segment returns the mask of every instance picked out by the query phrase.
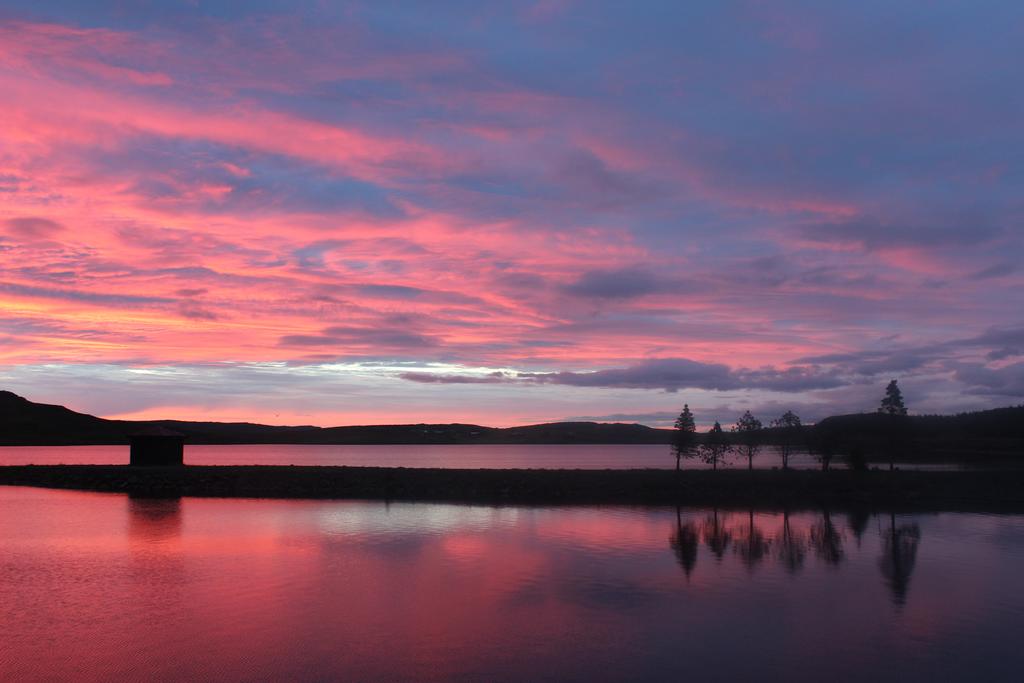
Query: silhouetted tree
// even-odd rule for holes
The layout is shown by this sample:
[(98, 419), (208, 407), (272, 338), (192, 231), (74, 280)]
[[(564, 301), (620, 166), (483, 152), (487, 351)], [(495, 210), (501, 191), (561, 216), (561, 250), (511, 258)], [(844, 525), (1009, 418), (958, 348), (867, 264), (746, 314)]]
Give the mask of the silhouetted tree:
[(777, 430), (778, 447), (782, 462), (783, 469), (788, 469), (789, 459), (799, 443), (802, 433), (802, 424), (798, 415), (791, 411), (786, 411), (783, 415), (771, 422), (771, 426)]
[(762, 441), (761, 437), (762, 423), (747, 410), (730, 430), (736, 434), (738, 440), (736, 447), (740, 455), (748, 459), (748, 469), (752, 471), (752, 462), (754, 457), (761, 448)]
[(887, 386), (878, 411), (885, 416), (885, 422), (883, 430), (884, 445), (889, 463), (889, 470), (893, 470), (897, 453), (904, 451), (909, 445), (910, 427), (909, 420), (903, 398), (896, 379), (892, 379)]
[(794, 573), (802, 567), (806, 553), (806, 542), (803, 536), (792, 531), (789, 519), (789, 509), (783, 509), (783, 527), (778, 546), (778, 557), (782, 564), (789, 572)]
[(848, 446), (846, 461), (848, 468), (853, 471), (868, 471), (868, 466), (864, 445), (859, 441), (855, 441)]
[(717, 466), (719, 462), (724, 462), (729, 446), (719, 422), (715, 421), (708, 433), (704, 444), (702, 444), (699, 451), (701, 458), (704, 462), (712, 465), (713, 470), (717, 470)]
[(809, 441), (810, 452), (821, 465), (823, 471), (828, 471), (836, 455), (839, 448), (839, 444), (837, 436), (830, 431), (814, 430)]
[(748, 512), (748, 524), (741, 538), (733, 544), (745, 566), (751, 570), (765, 558), (770, 548), (770, 542), (763, 533), (754, 523), (754, 513), (751, 508)]
[(718, 560), (721, 560), (730, 543), (732, 538), (731, 534), (719, 517), (717, 508), (713, 508), (712, 515), (706, 518), (703, 522), (701, 528), (701, 533), (703, 541)]
[(907, 416), (907, 410), (904, 404), (903, 398), (896, 379), (892, 379), (885, 389), (885, 395), (881, 401), (878, 412), (889, 415), (898, 416)]
[(841, 532), (833, 525), (829, 510), (824, 510), (820, 521), (812, 526), (810, 532), (810, 541), (818, 556), (828, 564), (837, 566), (842, 560), (844, 555)]
[(697, 558), (700, 534), (692, 522), (682, 523), (680, 507), (676, 507), (677, 523), (676, 528), (670, 538), (670, 546), (688, 579), (694, 568)]
[(681, 470), (681, 458), (694, 457), (696, 446), (696, 428), (694, 418), (687, 404), (684, 404), (684, 409), (676, 419), (672, 450), (675, 457), (677, 471)]
[(882, 554), (880, 561), (880, 568), (892, 595), (893, 601), (898, 607), (905, 604), (909, 581), (914, 568), (920, 536), (920, 528), (915, 524), (908, 524), (897, 527), (894, 513), (890, 513), (890, 529), (884, 532)]

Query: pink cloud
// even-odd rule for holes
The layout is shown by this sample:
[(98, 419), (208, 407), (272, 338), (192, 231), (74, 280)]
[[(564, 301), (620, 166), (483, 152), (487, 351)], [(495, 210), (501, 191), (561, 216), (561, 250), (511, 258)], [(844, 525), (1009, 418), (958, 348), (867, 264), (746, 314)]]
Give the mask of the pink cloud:
[[(101, 29), (26, 22), (0, 22), (0, 127), (0, 298), (8, 321), (0, 356), (6, 364), (319, 363), (366, 358), (531, 372), (615, 371), (652, 361), (685, 359), (737, 369), (786, 371), (801, 357), (853, 351), (902, 333), (905, 341), (940, 339), (961, 323), (978, 327), (1015, 313), (990, 294), (993, 276), (1009, 291), (1017, 284), (1010, 219), (963, 223), (988, 230), (980, 242), (938, 208), (932, 221), (864, 182), (847, 187), (850, 164), (828, 165), (822, 140), (772, 139), (733, 129), (701, 110), (700, 74), (688, 74), (687, 88), (670, 98), (629, 65), (581, 66), (572, 87), (553, 87), (551, 74), (530, 71), (532, 44), (516, 70), (462, 46), (441, 46), (427, 39), (383, 47), (360, 20), (312, 28), (279, 17), (200, 26), (194, 31)], [(778, 94), (799, 92), (805, 73), (735, 92), (750, 112), (772, 100), (770, 115), (818, 125), (817, 114)], [(769, 40), (799, 51), (820, 49), (822, 27), (785, 18), (763, 28)], [(567, 4), (535, 4), (527, 15), (557, 23)], [(1009, 172), (987, 163), (983, 175), (997, 189)], [(367, 419), (372, 410), (348, 408), (350, 419)], [(595, 412), (566, 406), (560, 414)]]

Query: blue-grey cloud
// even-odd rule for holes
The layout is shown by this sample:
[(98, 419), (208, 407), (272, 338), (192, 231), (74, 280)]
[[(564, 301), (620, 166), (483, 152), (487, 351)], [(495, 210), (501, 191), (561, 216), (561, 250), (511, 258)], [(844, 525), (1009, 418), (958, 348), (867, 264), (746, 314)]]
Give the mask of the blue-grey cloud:
[(127, 307), (152, 305), (172, 302), (170, 298), (154, 296), (102, 293), (41, 287), (5, 282), (0, 282), (0, 292), (6, 292), (22, 296), (83, 302)]
[(585, 372), (566, 371), (556, 372), (522, 372), (514, 373), (496, 372), (485, 376), (420, 372), (409, 372), (398, 375), (403, 379), (423, 383), (451, 384), (490, 383), (510, 383), (544, 385), (561, 385), (594, 388), (615, 388), (661, 390), (675, 392), (684, 389), (727, 391), (754, 389), (785, 392), (795, 392), (840, 387), (845, 383), (836, 373), (808, 367), (745, 369), (734, 370), (723, 364), (703, 363), (687, 359), (671, 358), (644, 361), (627, 367)]
[(629, 299), (650, 294), (661, 294), (665, 293), (680, 294), (707, 289), (696, 281), (675, 277), (666, 277), (642, 266), (632, 266), (625, 268), (585, 271), (578, 279), (562, 288), (566, 293), (577, 296), (598, 299)]
[(797, 367), (780, 370), (772, 369), (744, 369), (734, 370), (723, 364), (705, 363), (679, 358), (671, 358), (644, 361), (628, 367), (588, 372), (575, 372), (537, 373), (519, 375), (537, 382), (586, 387), (649, 389), (661, 389), (672, 392), (684, 389), (698, 389), (724, 391), (747, 389), (763, 389), (786, 392), (794, 392), (837, 387), (845, 383), (835, 373), (807, 367)]
[(985, 244), (1002, 235), (1003, 231), (982, 219), (966, 217), (960, 222), (928, 225), (897, 222), (887, 223), (878, 220), (864, 219), (805, 227), (801, 229), (802, 236), (811, 240), (825, 243), (856, 244), (868, 250), (898, 247), (945, 247), (952, 246), (965, 247)]
[(467, 375), (443, 374), (424, 372), (405, 372), (398, 375), (401, 379), (424, 384), (495, 384), (515, 381), (515, 376), (501, 371), (497, 371), (483, 375)]
[(286, 335), (280, 338), (280, 345), (288, 347), (330, 347), (342, 352), (347, 348), (356, 347), (377, 347), (387, 349), (420, 349), (436, 347), (440, 341), (436, 338), (403, 329), (391, 328), (340, 326), (332, 326), (324, 329), (320, 335)]
[(26, 216), (12, 218), (5, 220), (4, 224), (8, 233), (20, 238), (33, 239), (52, 237), (65, 229), (62, 224), (47, 218)]
[(981, 269), (970, 274), (970, 278), (974, 280), (984, 280), (998, 278), (1010, 275), (1020, 270), (1020, 264), (1018, 263), (1004, 261)]
[(991, 367), (976, 363), (963, 363), (957, 365), (955, 373), (956, 380), (966, 385), (970, 393), (1016, 399), (1024, 398), (1024, 361), (1004, 366)]

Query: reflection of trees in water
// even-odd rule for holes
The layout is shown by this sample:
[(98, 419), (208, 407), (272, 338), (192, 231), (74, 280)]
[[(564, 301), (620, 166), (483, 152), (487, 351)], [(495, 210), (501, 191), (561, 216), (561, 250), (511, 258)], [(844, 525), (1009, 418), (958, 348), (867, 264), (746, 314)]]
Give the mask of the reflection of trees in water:
[(777, 550), (777, 555), (780, 562), (789, 572), (794, 573), (802, 567), (806, 555), (807, 543), (802, 534), (793, 531), (790, 524), (790, 513), (786, 508), (783, 512), (783, 527), (778, 539)]
[(843, 540), (842, 535), (832, 522), (831, 515), (828, 510), (824, 510), (820, 521), (816, 522), (810, 529), (810, 542), (815, 551), (817, 556), (830, 565), (837, 565), (844, 559)]
[(734, 543), (735, 548), (744, 564), (748, 569), (752, 569), (767, 556), (770, 546), (770, 542), (765, 536), (761, 529), (754, 524), (754, 513), (751, 508), (748, 512), (748, 523), (741, 531), (738, 538)]
[(893, 602), (898, 606), (905, 604), (910, 578), (914, 569), (920, 537), (920, 527), (916, 524), (902, 524), (897, 528), (895, 514), (891, 512), (889, 529), (883, 531), (882, 546), (882, 555), (880, 559), (880, 568), (892, 595)]
[(731, 533), (719, 516), (718, 509), (714, 508), (712, 514), (703, 520), (701, 527), (701, 535), (705, 544), (718, 560), (722, 559), (732, 539)]
[(689, 577), (695, 566), (697, 558), (700, 535), (695, 524), (689, 521), (683, 525), (680, 510), (677, 506), (677, 525), (670, 538), (670, 545), (676, 557), (686, 576)]
[(862, 538), (870, 520), (870, 514), (866, 509), (861, 508), (854, 509), (847, 513), (848, 526), (856, 540), (858, 548), (860, 547)]
[[(792, 528), (789, 509), (783, 509), (781, 530), (771, 538), (756, 524), (753, 508), (747, 511), (746, 521), (729, 524), (729, 517), (715, 508), (699, 523), (683, 521), (681, 510), (676, 508), (676, 526), (669, 537), (670, 547), (687, 578), (693, 573), (697, 560), (701, 541), (720, 562), (731, 546), (746, 567), (751, 570), (774, 553), (781, 566), (793, 574), (803, 568), (809, 547), (828, 565), (837, 566), (845, 560), (844, 535), (833, 521), (830, 511), (823, 510), (819, 519), (806, 531)], [(899, 606), (905, 605), (910, 579), (914, 570), (921, 533), (916, 523), (897, 524), (896, 515), (890, 513), (888, 528), (882, 530), (882, 550), (879, 566), (894, 604)], [(858, 546), (872, 515), (864, 510), (853, 510), (847, 514), (847, 522), (852, 534), (858, 539)]]

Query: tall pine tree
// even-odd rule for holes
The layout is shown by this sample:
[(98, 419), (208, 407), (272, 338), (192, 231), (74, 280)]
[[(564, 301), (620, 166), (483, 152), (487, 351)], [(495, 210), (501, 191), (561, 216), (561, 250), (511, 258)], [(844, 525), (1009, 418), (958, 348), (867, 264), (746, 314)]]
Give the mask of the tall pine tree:
[(885, 389), (885, 395), (880, 404), (879, 412), (888, 415), (903, 416), (907, 415), (907, 410), (904, 403), (901, 391), (898, 386), (896, 379), (892, 379)]
[(888, 457), (890, 470), (894, 469), (897, 456), (908, 448), (910, 441), (910, 431), (905, 404), (896, 379), (892, 379), (886, 388), (885, 395), (880, 403), (879, 412), (887, 417), (883, 433), (885, 434), (885, 447)]
[(696, 430), (694, 418), (687, 404), (685, 404), (683, 410), (677, 418), (675, 422), (675, 431), (673, 442), (673, 451), (676, 461), (676, 470), (681, 470), (681, 457), (692, 457), (696, 441)]

